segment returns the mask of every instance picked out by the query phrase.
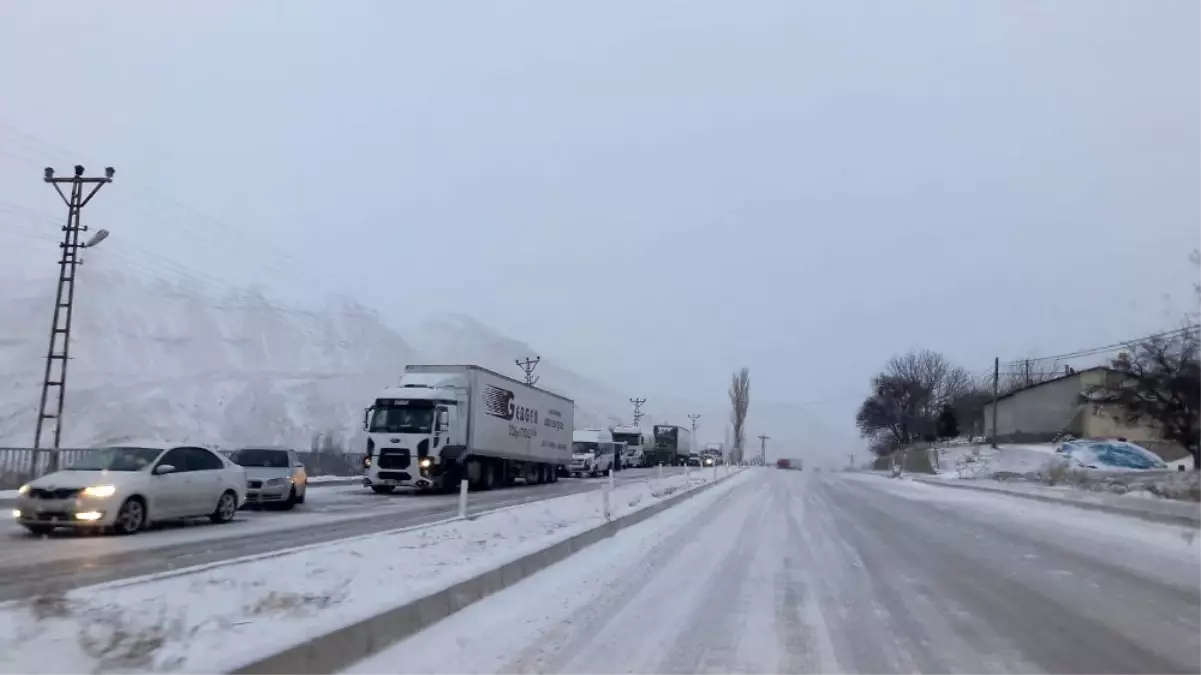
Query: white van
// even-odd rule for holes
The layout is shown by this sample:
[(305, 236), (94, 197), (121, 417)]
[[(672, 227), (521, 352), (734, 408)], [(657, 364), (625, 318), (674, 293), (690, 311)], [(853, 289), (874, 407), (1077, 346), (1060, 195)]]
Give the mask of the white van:
[(583, 429), (573, 431), (572, 456), (572, 461), (568, 468), (569, 474), (574, 477), (585, 475), (594, 477), (603, 475), (613, 468), (616, 446), (613, 442), (611, 432), (604, 429)]

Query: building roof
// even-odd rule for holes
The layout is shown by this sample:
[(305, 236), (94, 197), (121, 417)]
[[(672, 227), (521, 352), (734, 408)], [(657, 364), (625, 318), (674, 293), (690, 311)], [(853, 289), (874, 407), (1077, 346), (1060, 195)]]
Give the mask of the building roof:
[[(1107, 366), (1096, 366), (1081, 370), (1077, 370), (1025, 387), (1011, 391), (997, 397), (996, 401), (1000, 401), (1037, 388), (1090, 372), (1101, 371), (1118, 372)], [(991, 405), (993, 401), (989, 401), (987, 405)]]

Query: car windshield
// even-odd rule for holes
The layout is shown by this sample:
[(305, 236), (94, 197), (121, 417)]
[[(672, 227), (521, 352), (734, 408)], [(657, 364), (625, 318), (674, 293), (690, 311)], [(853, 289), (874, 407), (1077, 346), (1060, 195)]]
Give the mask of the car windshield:
[(110, 447), (90, 451), (64, 470), (71, 471), (139, 471), (151, 465), (162, 451), (154, 448), (128, 447)]
[(594, 442), (573, 442), (572, 449), (574, 453), (597, 453), (599, 448), (598, 444)]
[(243, 449), (233, 453), (230, 458), (235, 463), (244, 467), (275, 468), (288, 468), (290, 464), (287, 450), (255, 449)]
[(368, 431), (379, 433), (428, 433), (432, 431), (434, 415), (434, 409), (430, 407), (398, 406), (381, 406), (377, 405), (372, 414)]

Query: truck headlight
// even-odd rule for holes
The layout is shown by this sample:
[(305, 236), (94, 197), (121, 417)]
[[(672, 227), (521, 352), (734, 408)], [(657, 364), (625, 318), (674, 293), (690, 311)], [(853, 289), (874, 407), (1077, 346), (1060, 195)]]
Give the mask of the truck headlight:
[(427, 469), (432, 466), (432, 460), (428, 457), (424, 457), (419, 460), (419, 464), (420, 468)]
[(22, 496), (28, 493), (31, 487), (27, 484), (22, 484), (18, 490), (18, 496)]
[(117, 491), (114, 485), (99, 485), (85, 488), (83, 491), (83, 495), (87, 497), (98, 498), (105, 498), (110, 497)]

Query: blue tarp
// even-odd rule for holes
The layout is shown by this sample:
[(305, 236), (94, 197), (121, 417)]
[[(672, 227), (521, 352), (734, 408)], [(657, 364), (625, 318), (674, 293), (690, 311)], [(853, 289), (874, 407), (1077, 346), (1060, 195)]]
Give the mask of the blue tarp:
[(1140, 446), (1128, 442), (1113, 440), (1093, 441), (1083, 440), (1065, 442), (1057, 451), (1071, 458), (1075, 463), (1089, 468), (1108, 469), (1143, 470), (1166, 469), (1167, 465), (1159, 456)]

